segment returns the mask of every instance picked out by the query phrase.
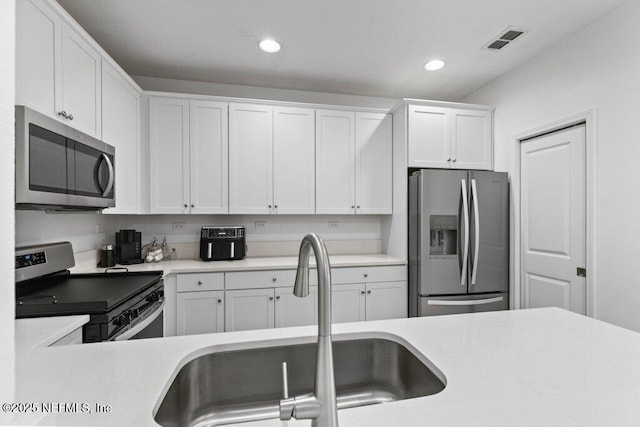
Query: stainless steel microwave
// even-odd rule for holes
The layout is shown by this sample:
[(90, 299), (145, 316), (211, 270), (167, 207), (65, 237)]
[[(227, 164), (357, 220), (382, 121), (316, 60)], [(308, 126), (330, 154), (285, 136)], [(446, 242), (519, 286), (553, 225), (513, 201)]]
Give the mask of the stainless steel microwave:
[(97, 210), (115, 206), (115, 148), (105, 143), (42, 114), (23, 106), (16, 106), (16, 209), (76, 210)]

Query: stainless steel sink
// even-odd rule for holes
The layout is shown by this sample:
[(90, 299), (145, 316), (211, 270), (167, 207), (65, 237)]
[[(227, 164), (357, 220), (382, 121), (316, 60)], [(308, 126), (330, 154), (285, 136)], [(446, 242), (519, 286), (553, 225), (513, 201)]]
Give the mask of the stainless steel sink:
[[(288, 362), (289, 395), (297, 395), (313, 392), (314, 370), (308, 367), (315, 365), (316, 343), (311, 343), (212, 353), (198, 357), (182, 367), (171, 384), (155, 415), (155, 421), (164, 426), (212, 426), (279, 417), (279, 402), (283, 395), (281, 363)], [(333, 347), (335, 377), (338, 409), (374, 404), (435, 394), (443, 390), (445, 386), (442, 374), (437, 375), (409, 350), (401, 344), (387, 339), (367, 339), (334, 340)]]

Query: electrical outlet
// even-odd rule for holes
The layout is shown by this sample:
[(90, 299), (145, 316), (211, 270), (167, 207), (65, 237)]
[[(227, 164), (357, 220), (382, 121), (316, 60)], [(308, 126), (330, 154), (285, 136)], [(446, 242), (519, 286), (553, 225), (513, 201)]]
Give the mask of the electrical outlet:
[(267, 225), (267, 221), (255, 221), (255, 229), (258, 230), (265, 230)]
[(172, 225), (172, 230), (177, 231), (183, 231), (185, 226), (185, 223), (181, 222), (173, 222)]
[(339, 221), (329, 221), (328, 224), (328, 228), (331, 229), (338, 229), (339, 227)]
[(104, 233), (104, 224), (96, 224), (96, 234), (99, 234)]

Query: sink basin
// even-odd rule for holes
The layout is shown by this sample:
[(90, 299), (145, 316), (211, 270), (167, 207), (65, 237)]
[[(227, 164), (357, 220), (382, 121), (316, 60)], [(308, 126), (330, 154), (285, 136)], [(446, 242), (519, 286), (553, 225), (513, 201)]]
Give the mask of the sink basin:
[[(289, 397), (313, 392), (316, 349), (316, 343), (310, 343), (211, 353), (196, 358), (182, 367), (169, 387), (155, 415), (156, 422), (163, 426), (212, 426), (279, 417), (279, 401), (283, 397), (282, 362), (288, 363)], [(445, 388), (443, 374), (437, 375), (409, 349), (400, 343), (387, 339), (375, 338), (339, 340), (334, 337), (333, 345), (335, 378), (338, 409), (388, 402), (436, 394)]]

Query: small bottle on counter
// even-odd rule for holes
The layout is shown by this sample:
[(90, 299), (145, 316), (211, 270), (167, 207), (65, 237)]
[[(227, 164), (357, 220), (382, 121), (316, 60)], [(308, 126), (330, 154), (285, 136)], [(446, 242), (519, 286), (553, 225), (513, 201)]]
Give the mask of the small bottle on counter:
[(168, 260), (169, 258), (170, 260), (171, 254), (170, 249), (167, 243), (167, 238), (165, 237), (163, 237), (163, 241), (161, 246), (163, 258)]

